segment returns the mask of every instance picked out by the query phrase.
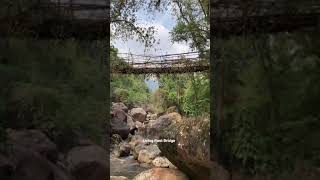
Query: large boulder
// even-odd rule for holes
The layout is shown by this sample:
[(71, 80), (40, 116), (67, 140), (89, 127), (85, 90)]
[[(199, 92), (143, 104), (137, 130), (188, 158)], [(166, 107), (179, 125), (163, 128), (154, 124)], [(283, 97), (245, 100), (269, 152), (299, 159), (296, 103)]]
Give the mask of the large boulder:
[(112, 102), (112, 106), (111, 109), (112, 111), (117, 110), (121, 110), (127, 113), (128, 112), (128, 108), (125, 104), (120, 102), (116, 103)]
[(123, 138), (121, 139), (126, 139), (128, 136), (130, 132), (130, 128), (125, 122), (117, 120), (118, 119), (112, 118), (110, 123), (111, 127), (111, 134), (117, 134), (121, 136)]
[(68, 168), (71, 173), (75, 176), (77, 180), (92, 180), (105, 179), (107, 176), (108, 163), (109, 159), (107, 159), (107, 152), (102, 148), (96, 145), (90, 145), (92, 146), (87, 146), (75, 147), (68, 152), (67, 157)]
[[(160, 138), (170, 139), (174, 139), (176, 141), (173, 143), (158, 143), (158, 147), (160, 148), (162, 155), (166, 157), (171, 162), (179, 169), (187, 174), (191, 179), (195, 179), (208, 180), (210, 177), (210, 168), (216, 167), (212, 173), (217, 174), (226, 174), (224, 169), (222, 168), (216, 163), (210, 161), (210, 137), (209, 133), (210, 127), (210, 123), (208, 119), (191, 119), (183, 121), (178, 121), (175, 123), (171, 123), (168, 127), (164, 128), (159, 132)], [(222, 180), (225, 178), (220, 178)]]
[(140, 144), (138, 145), (133, 148), (133, 152), (132, 152), (134, 159), (138, 159), (138, 158), (140, 151), (145, 150), (147, 146), (143, 144)]
[(145, 146), (145, 148), (139, 151), (138, 156), (138, 161), (141, 163), (152, 163), (152, 162), (155, 158), (161, 154), (161, 152), (157, 145), (156, 144), (152, 144), (148, 146)]
[(119, 121), (127, 122), (127, 115), (124, 111), (120, 110), (117, 109), (117, 110), (112, 111), (112, 118)]
[(120, 144), (119, 144), (117, 148), (114, 151), (115, 156), (118, 157), (122, 157), (129, 156), (130, 154), (131, 148), (129, 144), (129, 143), (124, 142)]
[(133, 180), (188, 180), (188, 177), (183, 173), (178, 170), (166, 168), (155, 168), (145, 171), (142, 172), (135, 177), (134, 178)]
[(29, 180), (74, 180), (74, 178), (64, 169), (51, 162), (37, 152), (34, 151), (28, 148), (13, 145), (11, 148), (11, 152), (10, 156), (12, 161), (15, 165), (14, 172), (10, 176), (5, 178), (0, 179)]
[(155, 167), (166, 168), (173, 167), (172, 163), (166, 158), (164, 157), (156, 157), (152, 162), (152, 163)]
[(128, 115), (127, 116), (127, 122), (126, 120), (128, 127), (129, 125), (130, 134), (135, 134), (135, 130), (137, 130), (137, 128), (135, 122), (134, 122), (132, 117)]
[(177, 113), (170, 113), (159, 117), (158, 119), (154, 121), (150, 121), (145, 128), (145, 130), (141, 133), (148, 137), (152, 138), (159, 139), (159, 138), (161, 134), (159, 133), (164, 129), (168, 127), (172, 124), (183, 121), (181, 120), (181, 115)]
[[(136, 129), (136, 128), (133, 118), (126, 113), (122, 110), (117, 109), (112, 111), (112, 116), (113, 122), (118, 121), (120, 121), (125, 122), (121, 124), (127, 124), (127, 125), (129, 128), (129, 132), (132, 134), (134, 134), (134, 132)], [(120, 124), (119, 122), (118, 124)]]
[(45, 134), (38, 130), (14, 130), (8, 129), (10, 130), (7, 130), (8, 137), (8, 141), (12, 144), (16, 146), (24, 147), (36, 152), (37, 152), (41, 155), (54, 162), (56, 161), (58, 156), (58, 152), (56, 144), (53, 143)]
[(146, 111), (142, 108), (135, 108), (131, 109), (129, 114), (133, 117), (134, 121), (138, 121), (143, 122), (146, 120), (146, 115), (147, 115)]

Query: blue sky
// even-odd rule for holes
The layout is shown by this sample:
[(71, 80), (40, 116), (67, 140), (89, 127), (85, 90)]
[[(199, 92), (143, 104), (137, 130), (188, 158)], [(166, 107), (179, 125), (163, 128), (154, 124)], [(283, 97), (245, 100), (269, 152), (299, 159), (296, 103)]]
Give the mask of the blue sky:
[(156, 30), (155, 38), (160, 41), (160, 44), (156, 44), (146, 52), (143, 44), (136, 41), (136, 39), (131, 39), (124, 41), (120, 39), (112, 40), (112, 44), (122, 53), (127, 53), (129, 52), (135, 54), (145, 54), (158, 55), (176, 53), (190, 52), (191, 51), (187, 43), (172, 43), (170, 37), (169, 33), (176, 24), (176, 17), (172, 14), (171, 7), (168, 7), (168, 11), (160, 13), (161, 12), (156, 12), (151, 14), (152, 18), (151, 19), (149, 14), (145, 11), (141, 10), (138, 12), (138, 19), (137, 23), (142, 26), (148, 27), (149, 26), (155, 26)]

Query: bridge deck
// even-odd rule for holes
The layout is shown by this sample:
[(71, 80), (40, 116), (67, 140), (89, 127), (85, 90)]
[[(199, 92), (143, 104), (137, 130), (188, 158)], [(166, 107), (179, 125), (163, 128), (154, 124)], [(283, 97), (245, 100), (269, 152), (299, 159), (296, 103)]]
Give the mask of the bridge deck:
[(123, 62), (122, 64), (112, 66), (112, 73), (129, 74), (171, 74), (178, 73), (176, 74), (195, 72), (205, 71), (209, 70), (209, 62), (200, 57), (199, 52), (189, 52), (191, 53), (172, 54), (157, 56), (136, 55), (128, 54), (118, 54), (121, 58)]
[(215, 36), (227, 36), (256, 33), (269, 33), (286, 32), (306, 30), (319, 28), (320, 20), (320, 1), (314, 0), (296, 1), (298, 0), (245, 0), (247, 1), (239, 0), (211, 0), (211, 17), (212, 31)]
[[(9, 13), (3, 12), (0, 16), (0, 36), (24, 36), (54, 38), (65, 38), (72, 37), (80, 39), (103, 39), (109, 36), (108, 28), (110, 21), (109, 17), (110, 7), (109, 0), (39, 0), (35, 1), (25, 1), (21, 12), (13, 13), (17, 8), (11, 6), (11, 3), (3, 2), (0, 3), (1, 7)], [(211, 22), (213, 35), (218, 36), (239, 35), (245, 33), (268, 33), (294, 31), (306, 28), (319, 28), (320, 4), (320, 0), (308, 0), (296, 2), (292, 0), (212, 0), (211, 7)]]
[(198, 65), (200, 66), (181, 67), (172, 67), (154, 68), (149, 67), (145, 68), (134, 68), (130, 67), (124, 68), (117, 70), (114, 71), (114, 73), (127, 74), (179, 74), (196, 72), (200, 72), (209, 70), (209, 66), (207, 65)]

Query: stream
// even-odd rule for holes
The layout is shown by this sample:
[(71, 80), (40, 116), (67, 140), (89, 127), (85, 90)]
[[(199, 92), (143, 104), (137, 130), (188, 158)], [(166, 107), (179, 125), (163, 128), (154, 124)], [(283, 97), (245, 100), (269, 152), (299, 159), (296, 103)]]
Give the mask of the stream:
[(152, 167), (143, 167), (136, 161), (132, 155), (126, 157), (120, 158), (119, 158), (112, 154), (110, 154), (110, 165), (111, 163), (110, 170), (110, 175), (113, 176), (124, 176), (128, 178), (128, 179), (132, 179), (137, 175), (142, 172), (151, 168)]

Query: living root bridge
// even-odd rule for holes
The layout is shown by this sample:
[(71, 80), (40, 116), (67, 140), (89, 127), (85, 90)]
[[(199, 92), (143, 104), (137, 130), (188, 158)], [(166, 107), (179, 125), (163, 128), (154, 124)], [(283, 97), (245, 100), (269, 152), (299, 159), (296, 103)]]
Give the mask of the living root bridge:
[(122, 59), (124, 63), (120, 65), (114, 65), (112, 68), (112, 73), (129, 74), (177, 74), (198, 72), (205, 71), (209, 70), (209, 63), (206, 59), (201, 57), (200, 52), (187, 52), (189, 53), (169, 54), (157, 56), (139, 55), (121, 53), (117, 55)]
[(209, 66), (207, 65), (203, 65), (205, 66), (200, 66), (182, 67), (173, 67), (149, 68), (132, 68), (132, 67), (115, 70), (112, 70), (113, 73), (126, 74), (179, 74), (188, 73), (205, 71), (209, 70)]

